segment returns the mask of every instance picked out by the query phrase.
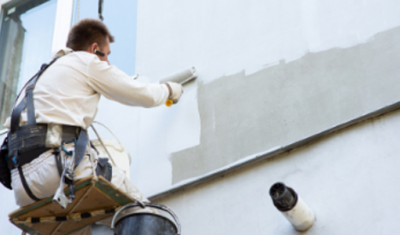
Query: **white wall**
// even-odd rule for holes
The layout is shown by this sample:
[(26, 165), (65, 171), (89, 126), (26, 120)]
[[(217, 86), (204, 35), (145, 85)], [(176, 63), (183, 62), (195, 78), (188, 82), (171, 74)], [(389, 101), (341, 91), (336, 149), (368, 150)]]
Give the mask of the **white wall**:
[[(214, 1), (167, 1), (147, 0), (138, 2), (138, 19), (136, 73), (149, 76), (141, 81), (157, 82), (163, 77), (190, 66), (196, 66), (199, 72), (199, 79), (185, 88), (185, 93), (178, 105), (171, 108), (161, 107), (147, 110), (116, 106), (117, 112), (98, 115), (113, 121), (113, 130), (130, 151), (133, 158), (131, 173), (134, 183), (147, 195), (167, 189), (174, 184), (219, 168), (255, 153), (292, 142), (400, 100), (397, 87), (400, 72), (397, 63), (400, 59), (399, 33), (400, 19), (398, 12), (400, 2), (393, 0), (350, 1), (304, 0), (295, 2), (286, 0)], [(161, 202), (170, 206), (179, 214), (186, 234), (230, 234), (293, 233), (287, 223), (272, 206), (268, 193), (269, 186), (277, 181), (283, 181), (297, 190), (316, 212), (318, 221), (311, 234), (339, 234), (360, 233), (380, 234), (396, 231), (395, 216), (390, 207), (397, 196), (397, 191), (390, 192), (386, 201), (381, 201), (376, 187), (388, 187), (395, 184), (398, 147), (395, 143), (396, 129), (399, 125), (398, 115), (394, 114), (356, 127), (260, 165), (199, 187)], [(13, 204), (3, 203), (1, 222), (7, 220), (6, 214), (12, 210)], [(13, 193), (0, 188), (0, 198), (8, 203)], [(352, 192), (353, 188), (366, 194), (363, 198), (340, 191)], [(18, 234), (8, 222), (5, 231), (9, 234)], [(107, 103), (104, 107), (115, 106)]]
[(138, 51), (137, 70), (143, 73), (154, 76), (162, 76), (166, 73), (172, 73), (178, 68), (193, 65), (197, 66), (200, 70), (202, 81), (207, 82), (214, 80), (224, 75), (230, 75), (245, 70), (247, 74), (255, 72), (283, 60), (287, 62), (295, 60), (303, 56), (308, 52), (318, 52), (333, 48), (344, 48), (353, 46), (367, 41), (375, 34), (398, 26), (400, 22), (397, 11), (399, 5), (398, 1), (389, 0), (381, 1), (376, 0), (364, 1), (318, 1), (314, 0), (290, 1), (286, 0), (282, 1), (273, 0), (261, 1), (257, 0), (245, 1), (199, 1), (191, 0), (183, 2), (179, 1), (164, 1), (152, 0), (138, 2)]
[(247, 234), (298, 234), (274, 206), (269, 195), (269, 189), (275, 182), (283, 182), (294, 189), (313, 210), (317, 219), (314, 225), (308, 232), (302, 233), (307, 235), (318, 234), (336, 235), (341, 234), (396, 234), (400, 227), (396, 203), (400, 196), (400, 192), (396, 187), (400, 174), (398, 168), (400, 161), (398, 154), (400, 150), (399, 140), (400, 132), (400, 111), (397, 111), (356, 125), (286, 154), (260, 162), (245, 169), (190, 189), (186, 189), (156, 203), (166, 204), (176, 212), (181, 221), (183, 234), (199, 235), (228, 234), (232, 235)]
[(171, 73), (190, 66), (195, 66), (199, 72), (199, 80), (185, 88), (181, 103), (170, 109), (163, 107), (151, 110), (141, 110), (135, 118), (139, 131), (134, 153), (133, 180), (147, 194), (152, 194), (188, 179), (202, 175), (253, 154), (293, 142), (400, 100), (396, 86), (400, 72), (396, 63), (400, 58), (399, 36), (400, 16), (397, 12), (400, 2), (394, 0), (376, 1), (316, 1), (312, 0), (292, 1), (259, 0), (243, 1), (175, 1), (138, 1), (137, 72), (149, 76), (153, 82)]

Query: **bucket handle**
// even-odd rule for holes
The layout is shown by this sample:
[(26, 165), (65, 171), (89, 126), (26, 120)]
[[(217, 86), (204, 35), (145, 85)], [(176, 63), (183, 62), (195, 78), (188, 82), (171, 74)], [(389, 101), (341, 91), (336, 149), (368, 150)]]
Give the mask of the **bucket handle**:
[(143, 205), (141, 205), (135, 202), (136, 203), (131, 203), (126, 205), (122, 207), (114, 214), (111, 224), (111, 229), (113, 229), (114, 231), (114, 227), (115, 221), (118, 215), (123, 211), (128, 208), (137, 207), (139, 207), (143, 208), (147, 207), (151, 207), (162, 210), (168, 213), (172, 216), (176, 223), (177, 227), (177, 235), (181, 235), (181, 226), (178, 218), (176, 215), (172, 210), (167, 207), (163, 205), (161, 205), (149, 203), (144, 202)]

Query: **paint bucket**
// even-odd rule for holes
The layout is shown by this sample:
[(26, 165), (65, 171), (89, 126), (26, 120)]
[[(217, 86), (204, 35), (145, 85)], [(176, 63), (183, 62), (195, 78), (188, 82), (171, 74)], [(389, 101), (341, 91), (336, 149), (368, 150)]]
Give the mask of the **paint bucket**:
[[(132, 235), (130, 234), (139, 235), (180, 235), (181, 231), (179, 221), (176, 215), (170, 209), (165, 206), (160, 205), (156, 204), (144, 203), (144, 206), (137, 203), (133, 203), (124, 206), (116, 212), (113, 218), (112, 222), (111, 227), (114, 231), (114, 235)], [(150, 208), (156, 213), (145, 212), (142, 210), (136, 211), (131, 209), (136, 208)]]
[(123, 171), (128, 179), (130, 179), (130, 173), (131, 157), (125, 146), (123, 145), (118, 141), (109, 140), (105, 139), (101, 139), (104, 145), (104, 147), (98, 139), (94, 140), (92, 140), (92, 143), (99, 153), (100, 156), (104, 158), (104, 157), (109, 158), (108, 154), (104, 148), (105, 147), (110, 154), (113, 159), (109, 161), (112, 165), (117, 167)]

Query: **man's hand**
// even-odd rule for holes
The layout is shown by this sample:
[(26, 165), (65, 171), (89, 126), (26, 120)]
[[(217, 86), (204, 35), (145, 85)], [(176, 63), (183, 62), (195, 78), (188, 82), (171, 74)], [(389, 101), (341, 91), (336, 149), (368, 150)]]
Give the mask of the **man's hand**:
[(172, 82), (165, 82), (167, 83), (163, 83), (168, 87), (169, 93), (169, 95), (168, 100), (166, 104), (167, 106), (171, 106), (172, 105), (171, 102), (171, 100), (173, 104), (179, 103), (178, 102), (183, 92), (183, 88), (181, 84), (176, 83)]

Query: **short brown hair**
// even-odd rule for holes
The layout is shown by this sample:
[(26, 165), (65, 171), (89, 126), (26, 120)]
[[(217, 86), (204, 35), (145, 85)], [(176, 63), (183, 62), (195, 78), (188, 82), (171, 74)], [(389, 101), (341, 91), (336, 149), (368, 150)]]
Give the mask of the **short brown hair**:
[(70, 48), (75, 51), (83, 51), (96, 42), (98, 43), (100, 47), (105, 46), (107, 36), (110, 42), (114, 42), (114, 37), (110, 33), (108, 29), (104, 23), (98, 20), (94, 19), (88, 19), (90, 18), (81, 20), (73, 26), (69, 33), (67, 42), (66, 46)]

